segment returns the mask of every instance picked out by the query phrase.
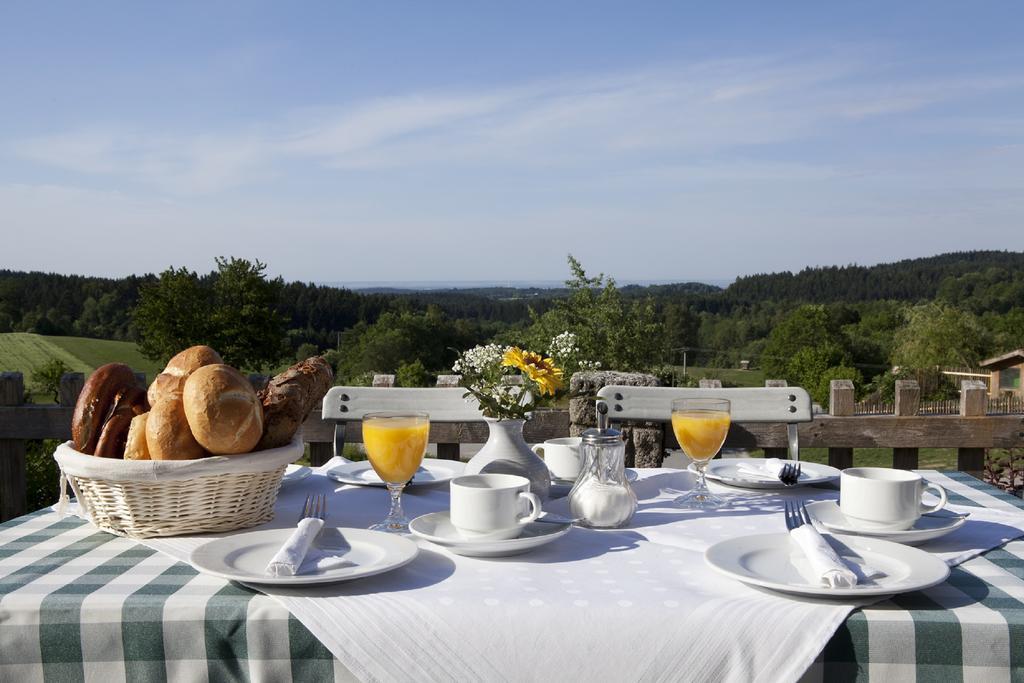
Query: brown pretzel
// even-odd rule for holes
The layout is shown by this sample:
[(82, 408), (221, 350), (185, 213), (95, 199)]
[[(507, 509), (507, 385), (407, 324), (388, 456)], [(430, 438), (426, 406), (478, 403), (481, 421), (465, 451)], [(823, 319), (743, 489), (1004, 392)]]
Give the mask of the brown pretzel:
[[(100, 367), (89, 377), (79, 397), (72, 419), (72, 437), (76, 449), (82, 453), (95, 454), (102, 438), (106, 457), (122, 457), (124, 440), (116, 438), (121, 420), (111, 427), (110, 435), (103, 439), (105, 424), (116, 416), (128, 416), (129, 424), (131, 416), (148, 410), (144, 392), (138, 385), (133, 371), (126, 364), (112, 363)], [(114, 454), (111, 444), (119, 442), (122, 450)], [(125, 427), (124, 439), (128, 433)]]

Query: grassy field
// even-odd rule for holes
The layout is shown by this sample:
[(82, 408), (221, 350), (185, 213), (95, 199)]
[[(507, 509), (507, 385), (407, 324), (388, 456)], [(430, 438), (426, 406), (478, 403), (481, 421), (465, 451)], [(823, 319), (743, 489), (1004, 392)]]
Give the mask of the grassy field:
[[(919, 452), (919, 469), (955, 470), (957, 463), (957, 450), (953, 448), (922, 448)], [(880, 448), (869, 448), (867, 449), (854, 449), (854, 466), (862, 467), (869, 466), (892, 467), (892, 449)], [(807, 448), (799, 450), (801, 459), (810, 462), (828, 464), (828, 451), (824, 448)]]
[[(33, 371), (52, 359), (62, 360), (73, 372), (90, 373), (97, 367), (110, 362), (124, 362), (135, 370), (145, 372), (150, 381), (161, 370), (162, 366), (142, 356), (134, 343), (74, 337), (45, 336), (26, 333), (1, 333), (0, 338), (0, 371), (19, 371), (24, 374), (26, 385), (30, 384)], [(38, 402), (51, 401), (52, 397), (32, 396)]]

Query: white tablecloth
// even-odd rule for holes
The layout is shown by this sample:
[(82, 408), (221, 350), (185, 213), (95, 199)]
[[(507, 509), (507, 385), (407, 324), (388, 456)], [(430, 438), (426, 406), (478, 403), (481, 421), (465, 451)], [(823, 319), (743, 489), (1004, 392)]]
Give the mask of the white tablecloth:
[[(712, 512), (686, 512), (666, 504), (693, 483), (691, 474), (676, 470), (642, 470), (635, 486), (641, 504), (629, 530), (602, 531), (574, 528), (567, 536), (530, 554), (500, 559), (476, 559), (457, 556), (423, 541), (421, 555), (404, 569), (354, 582), (290, 590), (260, 588), (280, 601), (357, 676), (365, 680), (665, 680), (788, 681), (799, 679), (852, 609), (862, 603), (797, 599), (749, 587), (713, 572), (703, 561), (703, 550), (717, 541), (742, 535), (784, 531), (782, 504), (786, 499), (835, 499), (835, 491), (807, 488), (775, 492), (748, 492), (716, 487), (737, 497), (729, 508)], [(341, 486), (320, 475), (282, 490), (277, 518), (267, 526), (292, 526), (308, 492), (331, 492), (329, 524), (362, 528), (384, 516), (388, 497), (382, 489)], [(972, 508), (972, 519), (987, 524), (969, 524), (929, 549), (954, 564), (1024, 533), (1024, 513)], [(447, 508), (446, 487), (412, 489), (403, 499), (410, 517)], [(182, 560), (209, 536), (146, 540), (145, 544)], [(545, 509), (566, 514), (565, 499), (549, 503)], [(950, 480), (932, 473), (940, 485)]]

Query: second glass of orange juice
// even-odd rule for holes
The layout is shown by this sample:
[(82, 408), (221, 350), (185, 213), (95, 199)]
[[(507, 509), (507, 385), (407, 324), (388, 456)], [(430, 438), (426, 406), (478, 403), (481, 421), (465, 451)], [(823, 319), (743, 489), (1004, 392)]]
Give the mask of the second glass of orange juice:
[(671, 416), (673, 431), (684, 453), (694, 461), (698, 474), (698, 481), (694, 489), (674, 500), (675, 506), (690, 509), (707, 509), (721, 507), (726, 501), (710, 492), (706, 485), (705, 472), (708, 462), (718, 453), (725, 441), (731, 421), (729, 400), (723, 399), (700, 398), (685, 398), (672, 401)]
[(424, 412), (367, 413), (362, 420), (363, 441), (369, 461), (374, 470), (387, 486), (391, 501), (390, 512), (384, 520), (369, 529), (403, 534), (409, 533), (408, 521), (402, 509), (400, 496), (406, 484), (410, 481), (422, 462), (429, 438), (429, 416)]

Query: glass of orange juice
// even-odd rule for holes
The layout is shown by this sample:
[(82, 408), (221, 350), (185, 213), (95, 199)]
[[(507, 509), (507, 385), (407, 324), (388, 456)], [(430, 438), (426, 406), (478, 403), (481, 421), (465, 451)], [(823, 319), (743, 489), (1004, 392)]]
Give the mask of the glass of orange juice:
[(696, 487), (673, 502), (678, 507), (692, 509), (707, 509), (719, 507), (726, 503), (725, 499), (711, 493), (706, 484), (705, 471), (708, 463), (721, 449), (730, 427), (730, 402), (725, 399), (701, 398), (684, 398), (672, 400), (671, 417), (673, 431), (684, 453), (695, 462), (698, 475)]
[(376, 473), (386, 484), (391, 500), (390, 511), (386, 519), (368, 528), (372, 530), (403, 534), (409, 534), (408, 521), (402, 509), (400, 497), (406, 484), (410, 481), (422, 462), (428, 441), (429, 429), (429, 415), (423, 412), (379, 412), (366, 414), (362, 421), (363, 442), (371, 465)]

